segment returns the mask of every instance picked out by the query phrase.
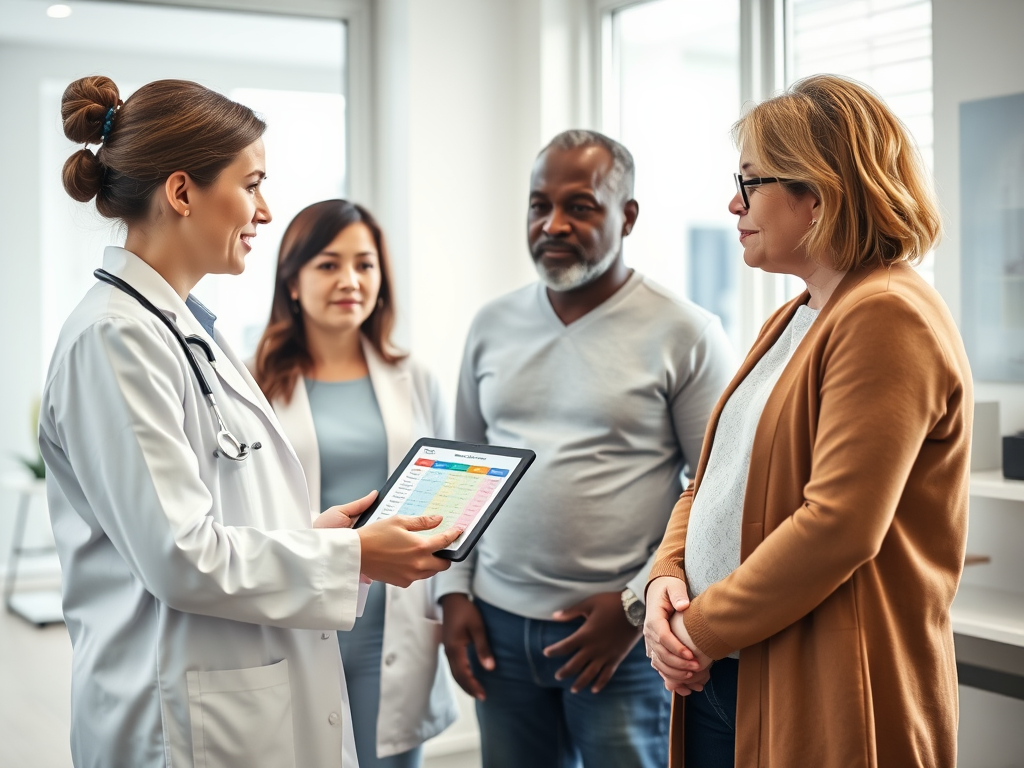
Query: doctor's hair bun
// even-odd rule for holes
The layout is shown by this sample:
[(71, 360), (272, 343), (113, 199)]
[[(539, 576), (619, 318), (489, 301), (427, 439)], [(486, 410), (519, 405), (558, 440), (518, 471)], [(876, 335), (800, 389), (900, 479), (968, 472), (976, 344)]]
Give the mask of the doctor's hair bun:
[(84, 148), (77, 151), (65, 162), (62, 173), (63, 186), (68, 195), (78, 202), (88, 202), (98, 195), (103, 183), (105, 174), (104, 167), (95, 154), (89, 148)]
[(118, 88), (110, 78), (102, 76), (91, 76), (74, 81), (66, 88), (62, 98), (61, 109), (64, 133), (69, 140), (76, 143), (99, 143), (103, 135), (104, 125), (109, 110), (118, 106), (120, 99)]
[[(112, 79), (102, 76), (91, 76), (74, 81), (66, 89), (62, 97), (61, 112), (64, 132), (67, 138), (76, 143), (100, 143), (104, 138), (104, 131), (111, 108), (116, 109), (120, 101), (119, 92)], [(99, 158), (87, 147), (75, 152), (64, 164), (62, 175), (63, 185), (69, 196), (80, 202), (88, 202), (98, 195), (104, 181), (105, 169)]]
[(260, 139), (266, 128), (265, 123), (249, 108), (195, 82), (171, 79), (154, 81), (140, 87), (122, 104), (117, 86), (108, 77), (92, 76), (71, 82), (63, 95), (61, 113), (65, 135), (74, 142), (100, 145), (95, 154), (87, 147), (76, 151), (64, 164), (63, 181), (66, 192), (76, 201), (86, 202), (94, 198), (98, 214), (131, 225), (147, 220), (153, 213), (152, 201), (172, 173), (182, 172), (199, 188), (208, 188), (239, 153)]

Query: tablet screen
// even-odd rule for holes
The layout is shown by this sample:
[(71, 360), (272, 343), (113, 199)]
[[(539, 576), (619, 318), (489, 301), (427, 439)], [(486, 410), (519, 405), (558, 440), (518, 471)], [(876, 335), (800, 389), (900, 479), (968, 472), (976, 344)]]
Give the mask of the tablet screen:
[(501, 496), (503, 489), (524, 461), (522, 456), (494, 454), (484, 450), (469, 451), (432, 445), (419, 444), (402, 468), (399, 475), (390, 481), (382, 499), (366, 522), (386, 519), (395, 515), (442, 515), (443, 521), (437, 528), (421, 532), (425, 536), (440, 532), (457, 525), (465, 528), (464, 532), (447, 550), (457, 550), (468, 540), (493, 501)]

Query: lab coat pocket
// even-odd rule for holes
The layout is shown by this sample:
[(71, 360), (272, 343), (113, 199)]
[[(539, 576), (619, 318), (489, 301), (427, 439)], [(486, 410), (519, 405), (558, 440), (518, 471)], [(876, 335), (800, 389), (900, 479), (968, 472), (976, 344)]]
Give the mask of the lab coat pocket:
[(291, 700), (287, 659), (272, 665), (247, 669), (216, 671), (189, 671), (187, 677), (194, 765), (198, 768), (219, 768), (223, 766), (257, 765), (278, 768), (295, 768), (295, 757)]

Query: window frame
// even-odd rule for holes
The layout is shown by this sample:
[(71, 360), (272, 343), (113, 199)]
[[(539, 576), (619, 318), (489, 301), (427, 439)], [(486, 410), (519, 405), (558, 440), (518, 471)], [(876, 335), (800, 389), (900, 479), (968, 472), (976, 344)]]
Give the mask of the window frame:
[[(737, 106), (737, 117), (749, 106), (762, 100), (785, 86), (785, 0), (740, 0), (740, 102)], [(590, 56), (580, 58), (591, 66), (588, 122), (598, 130), (617, 136), (618, 127), (611, 125), (619, 104), (606, 98), (606, 94), (617, 92), (618, 63), (612, 18), (615, 13), (652, 0), (589, 0), (588, 32)], [(767, 317), (787, 299), (785, 277), (748, 268), (740, 270), (739, 290), (740, 296), (739, 336), (742, 354), (751, 347)], [(723, 169), (724, 174), (734, 169)], [(587, 82), (584, 76), (579, 82)]]

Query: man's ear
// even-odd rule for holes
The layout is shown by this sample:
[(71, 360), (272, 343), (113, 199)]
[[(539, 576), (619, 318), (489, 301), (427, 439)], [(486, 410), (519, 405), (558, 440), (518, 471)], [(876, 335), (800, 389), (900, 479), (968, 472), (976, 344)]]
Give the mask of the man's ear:
[(635, 199), (631, 199), (625, 203), (624, 210), (624, 220), (622, 232), (622, 236), (626, 236), (630, 234), (634, 226), (639, 214), (639, 204)]
[(190, 177), (185, 171), (175, 171), (165, 180), (164, 189), (166, 200), (171, 209), (181, 216), (188, 216), (190, 209), (190, 194), (193, 185)]

